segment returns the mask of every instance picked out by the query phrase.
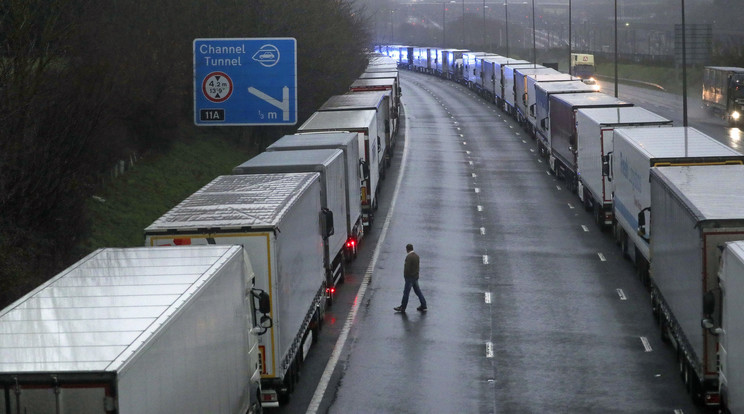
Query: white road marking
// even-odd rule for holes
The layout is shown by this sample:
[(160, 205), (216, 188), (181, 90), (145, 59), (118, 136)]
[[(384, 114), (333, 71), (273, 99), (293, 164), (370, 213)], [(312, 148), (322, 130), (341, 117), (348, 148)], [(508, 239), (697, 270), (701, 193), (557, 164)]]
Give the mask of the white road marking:
[(627, 298), (624, 292), (621, 288), (617, 288), (616, 290), (620, 299), (624, 301), (628, 299)]
[(588, 232), (589, 230), (587, 226), (585, 225), (581, 225), (581, 226), (584, 231), (584, 232)]
[(484, 292), (484, 300), (486, 304), (490, 304), (492, 303), (491, 292)]
[(567, 203), (567, 204), (569, 208), (569, 209), (573, 209), (575, 208), (571, 203)]
[(486, 343), (486, 357), (489, 358), (493, 358), (494, 356), (494, 354), (493, 343), (489, 341), (487, 342)]
[(481, 205), (477, 205), (477, 210), (478, 212), (482, 212), (483, 211), (483, 207)]
[(561, 186), (556, 185), (557, 190), (560, 191), (561, 190)]
[(473, 161), (468, 161), (469, 165), (473, 166), (472, 165), (474, 164)]
[(597, 253), (601, 261), (606, 261), (606, 258), (603, 253), (599, 252)]
[(475, 186), (474, 191), (476, 194), (480, 193), (480, 188), (476, 187)]
[(653, 351), (653, 350), (647, 337), (643, 336), (641, 336), (640, 339), (644, 347), (645, 351), (645, 352), (649, 352)]
[(480, 233), (481, 235), (485, 235), (486, 234), (486, 230), (485, 227), (480, 227)]
[(477, 174), (475, 173), (471, 173), (472, 178), (476, 178), (477, 176)]
[(483, 255), (482, 258), (483, 264), (489, 264), (489, 259), (488, 255)]

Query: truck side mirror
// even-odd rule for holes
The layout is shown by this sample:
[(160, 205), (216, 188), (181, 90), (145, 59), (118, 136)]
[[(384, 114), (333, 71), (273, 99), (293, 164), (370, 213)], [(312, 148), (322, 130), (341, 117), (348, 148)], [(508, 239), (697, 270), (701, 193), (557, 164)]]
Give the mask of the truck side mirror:
[(642, 238), (648, 241), (649, 239), (646, 235), (646, 227), (645, 212), (648, 211), (650, 212), (650, 207), (646, 207), (639, 212), (637, 217), (638, 225), (637, 230), (637, 234)]
[[(271, 310), (271, 303), (269, 294), (261, 289), (251, 288), (251, 294), (253, 301), (252, 309), (254, 314), (254, 321), (258, 321), (258, 326), (254, 329), (254, 333), (261, 335), (265, 334), (273, 325), (273, 321), (269, 314)], [(263, 315), (259, 318), (256, 318), (256, 310)], [(255, 308), (255, 301), (258, 300), (258, 309)]]
[(324, 239), (326, 239), (334, 234), (333, 216), (333, 212), (326, 208), (321, 208), (321, 224), (323, 233), (322, 235)]
[(369, 180), (370, 175), (370, 171), (369, 167), (366, 162), (366, 161), (360, 159), (360, 163), (362, 174), (362, 178), (365, 180)]
[(611, 170), (611, 158), (612, 150), (605, 155), (602, 158), (602, 175), (609, 178), (607, 180), (612, 181)]

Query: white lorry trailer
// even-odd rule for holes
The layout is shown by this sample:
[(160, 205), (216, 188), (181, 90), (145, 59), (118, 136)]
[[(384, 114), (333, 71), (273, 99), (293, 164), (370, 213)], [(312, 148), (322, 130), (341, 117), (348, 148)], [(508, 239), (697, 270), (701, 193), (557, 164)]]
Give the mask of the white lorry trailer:
[(516, 86), (517, 105), (520, 116), (526, 120), (528, 131), (535, 139), (537, 135), (536, 99), (535, 88), (537, 83), (566, 81), (577, 80), (577, 79), (569, 75), (561, 73), (539, 74), (529, 75), (525, 76), (524, 83), (517, 83)]
[(321, 201), (321, 207), (326, 212), (327, 226), (329, 230), (323, 239), (323, 263), (325, 268), (328, 304), (332, 306), (336, 288), (344, 279), (344, 254), (347, 237), (344, 226), (339, 225), (337, 232), (334, 220), (340, 224), (347, 214), (346, 205), (348, 191), (346, 184), (346, 169), (342, 151), (338, 149), (308, 149), (278, 152), (263, 152), (233, 168), (233, 174), (259, 174), (316, 172), (320, 174)]
[(241, 246), (199, 246), (179, 248), (109, 248), (96, 250), (0, 312), (0, 413), (69, 414), (212, 413), (241, 414), (260, 411), (259, 399), (260, 373), (256, 319), (258, 310), (256, 298), (266, 296), (253, 289), (254, 279), (250, 262)]
[(326, 300), (326, 286), (322, 248), (325, 229), (321, 204), (321, 185), (318, 173), (285, 173), (220, 176), (184, 200), (145, 229), (146, 246), (219, 244), (224, 245), (242, 245), (250, 258), (256, 276), (256, 287), (270, 294), (272, 325), (268, 333), (259, 338), (259, 348), (261, 359), (262, 402), (266, 407), (278, 406), (280, 401), (286, 401), (293, 390), (302, 363), (319, 330), (324, 317)]
[(349, 92), (388, 91), (391, 95), (392, 99), (391, 104), (396, 112), (399, 112), (400, 108), (400, 99), (402, 91), (397, 80), (393, 78), (359, 78), (350, 85)]
[(504, 102), (503, 110), (514, 117), (516, 117), (517, 108), (516, 108), (518, 96), (515, 95), (515, 84), (517, 81), (516, 77), (518, 76), (516, 72), (519, 69), (530, 69), (534, 71), (543, 70), (548, 73), (557, 72), (553, 69), (540, 65), (532, 63), (511, 63), (502, 65), (502, 98)]
[(286, 135), (267, 147), (266, 151), (289, 151), (311, 149), (338, 149), (342, 151), (345, 165), (347, 195), (346, 200), (346, 232), (347, 236), (345, 248), (347, 260), (356, 257), (359, 242), (364, 235), (363, 231), (361, 207), (361, 174), (358, 157), (359, 151), (359, 144), (358, 133), (333, 132), (329, 133), (310, 133)]
[[(519, 123), (524, 126), (527, 124), (528, 117), (527, 112), (529, 96), (532, 95), (534, 101), (534, 81), (530, 85), (527, 80), (529, 77), (552, 76), (558, 76), (562, 79), (567, 80), (570, 78), (554, 69), (546, 67), (539, 66), (537, 67), (519, 67), (514, 69), (513, 90), (514, 88), (514, 115)], [(528, 86), (533, 86), (529, 90)]]
[[(607, 161), (610, 165), (609, 173), (612, 185), (613, 201), (612, 207), (615, 229), (614, 233), (624, 255), (634, 262), (639, 276), (644, 283), (648, 284), (648, 269), (652, 259), (649, 241), (658, 225), (651, 219), (651, 189), (649, 181), (651, 167), (658, 167), (686, 165), (741, 164), (744, 158), (741, 154), (711, 137), (691, 127), (671, 127), (667, 128), (618, 128), (614, 130), (612, 154)], [(639, 216), (644, 225), (639, 234)]]
[(488, 101), (496, 104), (499, 108), (503, 108), (503, 85), (502, 81), (503, 71), (503, 65), (510, 64), (530, 64), (531, 62), (524, 60), (515, 59), (502, 56), (497, 56), (493, 57), (487, 57), (481, 60), (481, 65), (483, 73), (482, 79), (484, 92), (485, 96)]
[(718, 277), (720, 289), (709, 292), (708, 309), (704, 310), (707, 318), (701, 323), (719, 337), (719, 354), (720, 358), (719, 373), (720, 407), (724, 413), (744, 413), (744, 317), (744, 303), (741, 299), (744, 295), (744, 241), (727, 242), (722, 254)]
[(390, 91), (369, 91), (361, 92), (349, 92), (345, 94), (331, 96), (317, 111), (375, 110), (377, 113), (378, 131), (384, 131), (385, 143), (385, 166), (387, 169), (390, 165), (397, 132), (397, 112), (393, 104)]
[(360, 134), (359, 151), (359, 157), (362, 173), (362, 190), (361, 197), (363, 224), (365, 228), (369, 227), (374, 219), (374, 213), (378, 207), (377, 199), (379, 192), (379, 181), (382, 176), (380, 169), (381, 165), (384, 162), (382, 140), (377, 129), (376, 110), (357, 110), (355, 111), (325, 111), (315, 112), (297, 131), (301, 133), (312, 132), (331, 132), (336, 131), (355, 132)]
[(550, 111), (550, 96), (555, 94), (574, 93), (590, 93), (596, 91), (591, 87), (578, 80), (571, 80), (569, 81), (545, 82), (538, 82), (535, 86), (535, 97), (536, 107), (535, 111), (536, 133), (535, 135), (539, 153), (542, 157), (547, 159), (549, 155), (551, 146), (550, 137), (550, 125), (549, 121)]
[(577, 164), (579, 181), (577, 193), (582, 201), (586, 209), (592, 211), (596, 222), (602, 229), (607, 228), (613, 224), (612, 203), (612, 184), (611, 180), (609, 158), (613, 150), (613, 135), (616, 128), (654, 127), (671, 126), (672, 121), (640, 107), (618, 107), (614, 108), (588, 108), (580, 109), (576, 115), (576, 129), (578, 137), (578, 143)]
[(577, 112), (582, 108), (616, 108), (624, 106), (633, 106), (632, 103), (622, 101), (612, 96), (597, 92), (593, 93), (552, 94), (549, 99), (550, 103), (549, 121), (550, 127), (550, 142), (549, 165), (551, 170), (558, 176), (564, 178), (568, 191), (577, 191), (579, 182), (578, 155), (579, 149), (584, 143), (579, 142), (580, 137), (577, 132)]
[(650, 243), (652, 253), (651, 270), (651, 292), (652, 306), (661, 326), (662, 337), (667, 339), (676, 350), (681, 377), (693, 399), (708, 405), (718, 405), (720, 399), (718, 375), (718, 341), (715, 331), (700, 322), (706, 317), (705, 294), (718, 287), (717, 278), (722, 248), (726, 241), (744, 240), (744, 165), (709, 166), (673, 166), (652, 168), (650, 176), (653, 231)]

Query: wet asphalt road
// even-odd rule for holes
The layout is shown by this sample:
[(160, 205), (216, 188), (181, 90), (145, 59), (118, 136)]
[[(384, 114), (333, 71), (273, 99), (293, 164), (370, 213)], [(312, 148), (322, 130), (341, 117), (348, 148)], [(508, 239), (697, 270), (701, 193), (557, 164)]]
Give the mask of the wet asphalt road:
[[(268, 412), (295, 413), (644, 413), (702, 413), (685, 393), (671, 348), (662, 342), (650, 311), (650, 302), (630, 263), (622, 258), (611, 236), (600, 232), (575, 195), (568, 192), (537, 155), (533, 140), (505, 114), (461, 86), (429, 76), (401, 71), (405, 120), (398, 139), (392, 169), (383, 184), (380, 206), (372, 232), (368, 234), (327, 319), (317, 345), (312, 349), (289, 405)], [(416, 311), (418, 300), (412, 291), (406, 314), (395, 314), (392, 308), (400, 304), (406, 243), (412, 243), (421, 258), (421, 287), (430, 307), (425, 315)], [(346, 323), (350, 308), (358, 311), (351, 322)]]

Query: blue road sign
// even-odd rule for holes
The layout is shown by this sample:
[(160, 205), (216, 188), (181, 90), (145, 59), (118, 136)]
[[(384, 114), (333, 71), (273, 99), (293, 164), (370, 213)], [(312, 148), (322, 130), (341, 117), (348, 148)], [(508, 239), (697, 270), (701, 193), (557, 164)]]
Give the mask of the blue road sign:
[(294, 125), (297, 121), (297, 87), (296, 38), (243, 38), (241, 39), (195, 39), (193, 43), (194, 63), (194, 119), (196, 125)]

